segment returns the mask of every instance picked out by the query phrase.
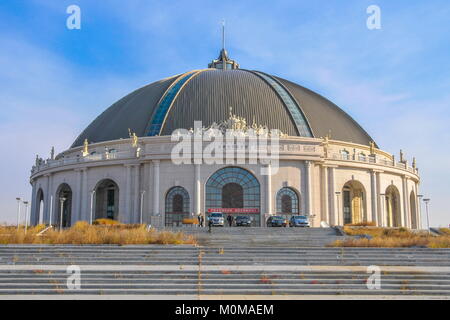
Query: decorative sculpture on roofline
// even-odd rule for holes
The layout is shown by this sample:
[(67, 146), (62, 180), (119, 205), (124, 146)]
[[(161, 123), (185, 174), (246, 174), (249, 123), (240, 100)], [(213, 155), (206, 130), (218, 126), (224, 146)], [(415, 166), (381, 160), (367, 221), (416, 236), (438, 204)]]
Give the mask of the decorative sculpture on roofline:
[(373, 155), (375, 154), (375, 145), (374, 141), (371, 141), (370, 144), (370, 154)]
[(324, 151), (324, 157), (327, 158), (328, 158), (329, 144), (329, 142), (330, 134), (327, 134), (323, 140), (322, 144)]
[[(261, 136), (270, 137), (275, 133), (266, 126), (259, 125), (258, 126), (254, 120), (252, 126), (247, 126), (247, 121), (244, 117), (240, 117), (232, 113), (232, 109), (230, 106), (230, 111), (228, 119), (220, 123), (213, 122), (210, 126), (206, 127), (198, 128), (196, 133), (192, 127), (187, 131), (190, 135), (203, 133), (209, 137), (213, 137), (219, 134), (223, 135), (231, 133), (232, 135), (237, 136), (245, 137), (252, 136)], [(289, 136), (277, 129), (278, 133), (278, 138), (285, 138)]]
[(128, 128), (129, 137), (131, 138), (132, 143), (132, 147), (137, 148), (138, 146), (138, 138), (135, 132), (132, 132), (130, 128)]
[[(220, 130), (224, 135), (227, 131), (232, 131), (233, 135), (246, 136), (252, 135), (261, 136), (271, 136), (271, 130), (265, 125), (258, 125), (254, 118), (251, 126), (248, 125), (246, 118), (238, 116), (232, 112), (232, 107), (230, 107), (229, 112), (229, 118), (226, 120), (218, 124), (215, 122), (208, 127), (203, 130), (207, 131), (211, 129)], [(278, 134), (280, 138), (284, 138), (289, 137), (278, 129)]]
[(84, 142), (83, 147), (82, 156), (85, 157), (89, 155), (88, 145), (89, 143), (87, 139), (85, 139)]

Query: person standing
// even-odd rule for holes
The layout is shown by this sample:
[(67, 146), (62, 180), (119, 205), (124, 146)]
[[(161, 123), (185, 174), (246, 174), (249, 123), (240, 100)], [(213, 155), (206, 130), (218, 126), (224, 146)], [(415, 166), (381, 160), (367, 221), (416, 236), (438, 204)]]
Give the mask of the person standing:
[(227, 220), (230, 228), (231, 226), (232, 228), (233, 219), (234, 218), (230, 215), (227, 216)]

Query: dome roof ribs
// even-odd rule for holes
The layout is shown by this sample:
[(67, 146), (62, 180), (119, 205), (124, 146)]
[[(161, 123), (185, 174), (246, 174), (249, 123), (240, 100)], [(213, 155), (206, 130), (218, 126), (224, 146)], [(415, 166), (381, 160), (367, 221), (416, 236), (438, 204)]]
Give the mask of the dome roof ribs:
[(170, 109), (178, 94), (190, 79), (202, 71), (192, 71), (186, 73), (182, 75), (176, 80), (171, 85), (166, 91), (159, 101), (157, 106), (153, 112), (146, 135), (149, 136), (156, 136), (160, 135), (161, 131)]
[(304, 137), (314, 137), (313, 131), (308, 121), (299, 104), (286, 88), (278, 81), (274, 78), (264, 73), (259, 71), (249, 70), (244, 70), (254, 74), (258, 76), (268, 83), (268, 84), (277, 94), (282, 101), (287, 110), (295, 124), (298, 132), (298, 135)]

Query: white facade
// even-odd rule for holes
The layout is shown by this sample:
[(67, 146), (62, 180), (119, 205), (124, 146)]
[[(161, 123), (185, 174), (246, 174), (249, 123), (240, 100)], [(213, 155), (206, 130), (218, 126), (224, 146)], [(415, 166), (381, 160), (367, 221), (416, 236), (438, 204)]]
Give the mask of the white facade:
[[(269, 215), (282, 213), (277, 205), (277, 195), (280, 189), (289, 188), (299, 196), (298, 213), (309, 215), (312, 226), (318, 227), (323, 220), (331, 225), (372, 221), (381, 226), (402, 226), (410, 228), (420, 228), (420, 208), (418, 201), (419, 176), (417, 168), (410, 167), (406, 161), (396, 162), (390, 154), (367, 146), (325, 139), (294, 137), (280, 139), (279, 170), (275, 175), (262, 175), (263, 164), (248, 164), (248, 160), (243, 164), (189, 164), (175, 165), (171, 159), (171, 152), (174, 145), (169, 136), (139, 138), (138, 145), (133, 147), (131, 139), (126, 139), (90, 144), (88, 155), (83, 156), (83, 147), (72, 148), (60, 154), (54, 160), (38, 161), (32, 170), (30, 181), (32, 185), (32, 206), (31, 223), (58, 224), (62, 215), (70, 213), (64, 225), (69, 226), (80, 220), (90, 221), (105, 215), (98, 210), (108, 211), (117, 220), (127, 223), (148, 223), (158, 226), (164, 226), (167, 216), (166, 198), (172, 187), (182, 187), (188, 193), (189, 201), (183, 203), (192, 217), (207, 212), (205, 187), (209, 178), (220, 169), (227, 167), (240, 167), (252, 173), (259, 183), (259, 213), (252, 213), (259, 216), (259, 225), (263, 227)], [(60, 204), (61, 194), (65, 197), (62, 211)], [(101, 193), (106, 195), (114, 189), (104, 200)], [(108, 203), (114, 197), (114, 204)]]

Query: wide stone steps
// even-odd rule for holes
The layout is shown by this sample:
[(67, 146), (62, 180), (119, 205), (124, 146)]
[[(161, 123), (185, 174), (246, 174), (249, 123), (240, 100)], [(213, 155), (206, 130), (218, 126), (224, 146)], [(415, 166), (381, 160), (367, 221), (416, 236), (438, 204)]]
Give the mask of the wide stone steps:
[(80, 265), (122, 265), (126, 264), (143, 265), (284, 265), (362, 265), (431, 266), (450, 266), (450, 249), (398, 248), (297, 248), (237, 247), (211, 248), (188, 246), (177, 247), (173, 246), (36, 246), (0, 246), (0, 265), (26, 265), (30, 264), (63, 265), (75, 264)]
[(244, 245), (245, 246), (252, 246), (250, 245), (273, 247), (322, 247), (336, 240), (343, 239), (343, 237), (336, 234), (335, 230), (331, 228), (277, 228), (235, 227), (213, 227), (210, 234), (207, 228), (189, 227), (181, 228), (165, 228), (168, 230), (177, 232), (178, 231), (193, 235), (196, 237), (200, 245), (212, 247), (228, 246), (228, 247)]
[(158, 271), (142, 271), (124, 270), (119, 272), (115, 271), (83, 271), (81, 275), (81, 289), (77, 290), (67, 289), (67, 280), (68, 274), (60, 270), (55, 271), (32, 269), (29, 270), (15, 271), (0, 270), (0, 295), (56, 295), (71, 294), (82, 295), (89, 294), (112, 295), (146, 294), (153, 295), (300, 295), (423, 295), (450, 296), (450, 274), (439, 272), (422, 272), (418, 273), (404, 272), (390, 272), (382, 274), (381, 289), (373, 290), (368, 289), (366, 283), (369, 274), (357, 271), (337, 272), (332, 270), (319, 272), (315, 271), (299, 271), (273, 270), (269, 272), (261, 270), (247, 271), (172, 271), (168, 272)]
[[(441, 299), (450, 299), (450, 249), (406, 248), (341, 248), (325, 247), (328, 243), (344, 237), (337, 236), (333, 228), (235, 228), (214, 228), (210, 234), (206, 228), (170, 229), (194, 235), (198, 240), (199, 246), (182, 245), (0, 245), (0, 299), (19, 297), (45, 297), (59, 295), (66, 298), (119, 296), (136, 297), (148, 297), (173, 299), (187, 297), (194, 299), (204, 297), (242, 297), (262, 295), (270, 299), (271, 295), (284, 296), (343, 296), (404, 297), (432, 296)], [(367, 266), (381, 266), (381, 289), (371, 290), (367, 288)], [(81, 269), (81, 290), (68, 289), (67, 280), (70, 275), (65, 271), (68, 265), (78, 265)]]

